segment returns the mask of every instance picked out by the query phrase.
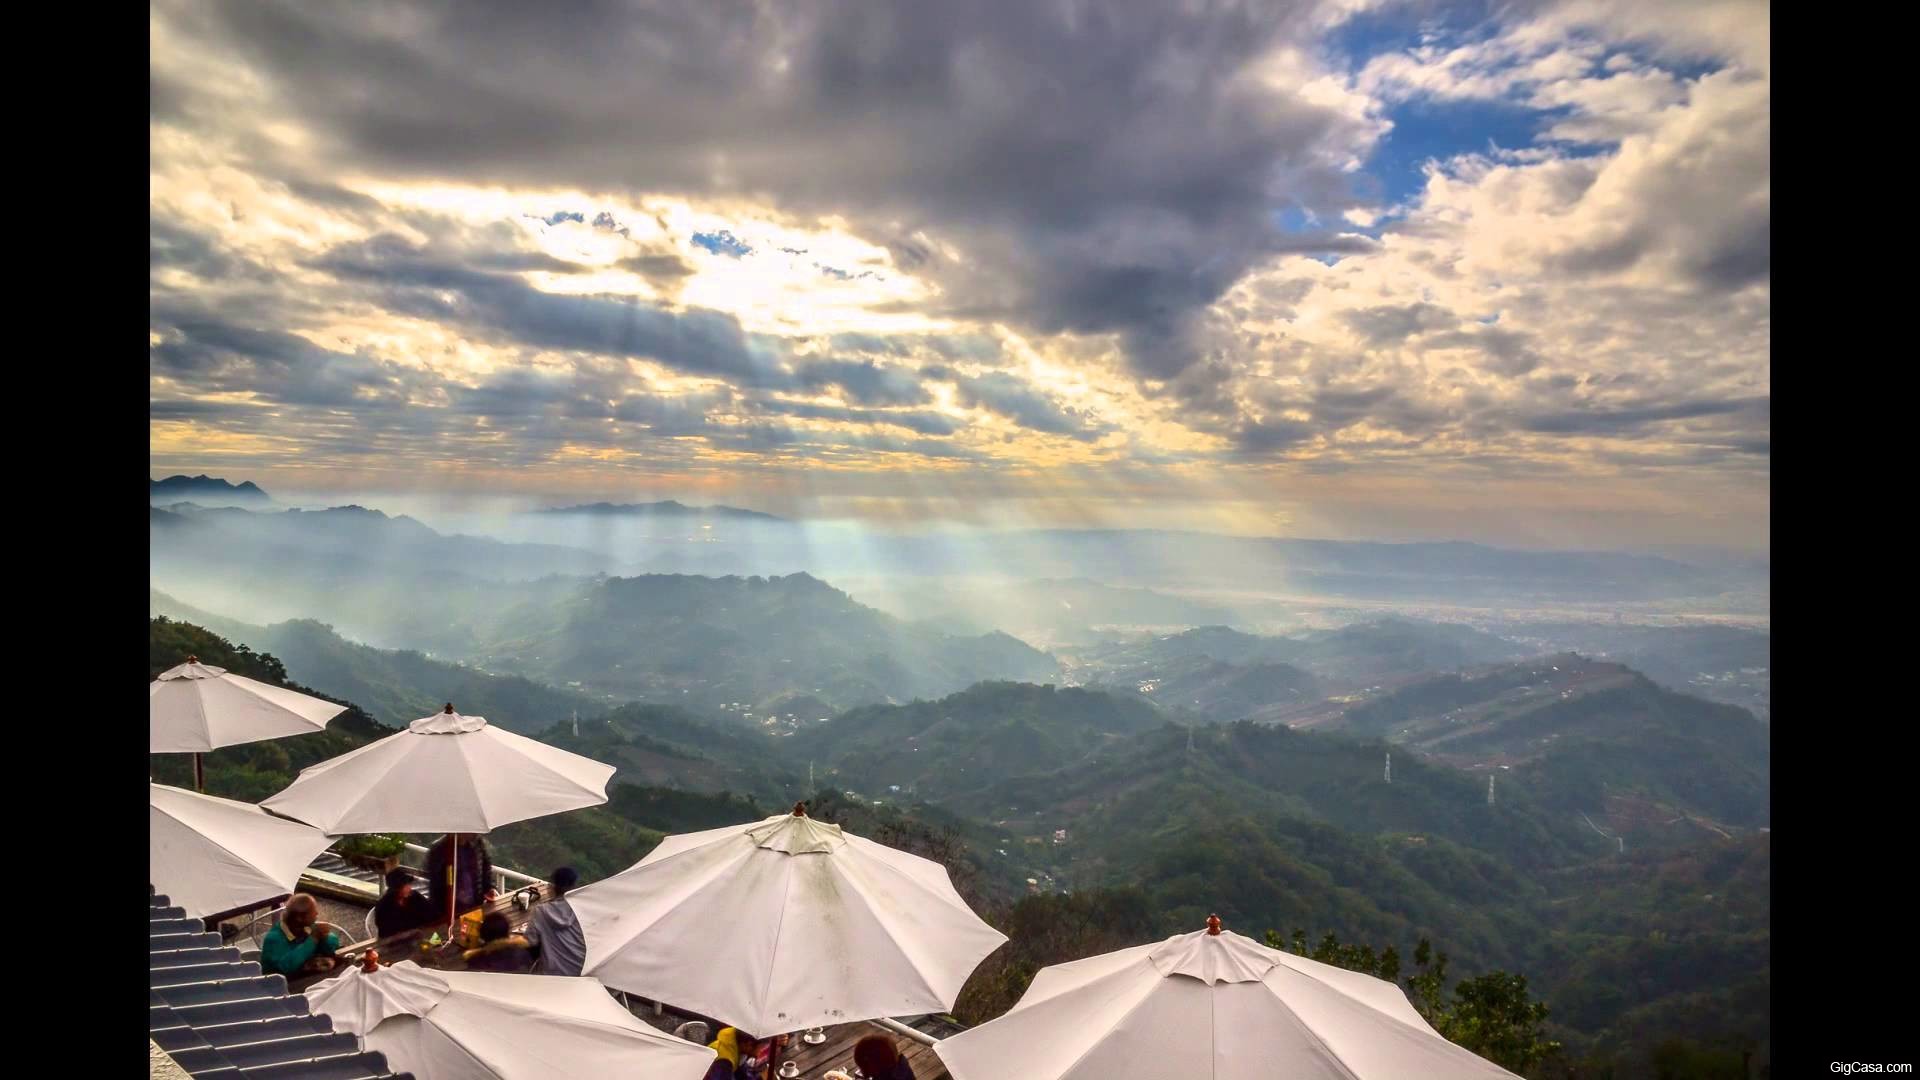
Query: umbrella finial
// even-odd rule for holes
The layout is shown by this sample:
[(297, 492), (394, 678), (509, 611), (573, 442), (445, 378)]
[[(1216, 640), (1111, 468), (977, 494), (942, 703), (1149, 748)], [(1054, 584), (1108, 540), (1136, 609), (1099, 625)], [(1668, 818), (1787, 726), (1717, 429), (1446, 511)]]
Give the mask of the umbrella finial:
[(1222, 925), (1221, 921), (1217, 915), (1209, 915), (1206, 921), (1207, 929), (1206, 933), (1210, 936), (1218, 936), (1222, 931)]
[(805, 801), (798, 801), (794, 806), (792, 812), (792, 816), (797, 817), (807, 817), (806, 806)]
[(379, 967), (378, 958), (378, 954), (376, 950), (370, 949), (363, 955), (362, 970), (369, 973), (377, 971)]
[(454, 707), (452, 703), (448, 701), (443, 708), (443, 713), (448, 714), (454, 713)]
[(195, 664), (199, 663), (199, 658), (194, 654), (190, 654), (186, 659), (186, 663), (191, 664)]

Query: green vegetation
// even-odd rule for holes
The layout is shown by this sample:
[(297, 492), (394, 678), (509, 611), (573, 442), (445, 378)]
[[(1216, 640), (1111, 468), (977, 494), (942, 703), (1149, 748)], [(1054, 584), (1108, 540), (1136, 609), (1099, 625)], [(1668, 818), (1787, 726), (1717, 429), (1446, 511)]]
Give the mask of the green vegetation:
[(826, 724), (807, 727), (793, 739), (795, 754), (833, 762), (834, 773), (848, 788), (881, 795), (897, 785), (904, 796), (937, 800), (983, 788), (1008, 776), (1045, 772), (1073, 764), (1123, 736), (1162, 727), (1166, 719), (1151, 705), (1086, 690), (1016, 683), (983, 683), (936, 701), (919, 701), (903, 706), (871, 706), (849, 711)]

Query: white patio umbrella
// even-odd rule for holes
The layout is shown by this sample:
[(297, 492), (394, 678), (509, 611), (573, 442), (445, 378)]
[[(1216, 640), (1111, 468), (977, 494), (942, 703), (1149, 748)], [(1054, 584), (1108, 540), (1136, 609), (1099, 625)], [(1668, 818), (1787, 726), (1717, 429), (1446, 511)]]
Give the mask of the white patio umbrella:
[(502, 1080), (552, 1080), (556, 1077), (644, 1077), (653, 1080), (700, 1080), (715, 1058), (714, 1050), (656, 1031), (616, 1003), (601, 982), (593, 978), (431, 971), (407, 961), (370, 972), (357, 967), (306, 992), (311, 1011), (332, 1018), (334, 1030), (358, 1035), (365, 1050), (382, 1052), (393, 1070), (423, 1077), (498, 1078)]
[[(484, 833), (513, 822), (605, 803), (613, 767), (489, 725), (483, 717), (458, 715), (449, 702), (443, 712), (411, 722), (406, 730), (303, 770), (292, 785), (260, 804), (271, 811), (312, 825), (331, 836), (381, 832), (448, 833), (451, 848), (460, 834)], [(449, 875), (457, 874), (457, 852), (450, 852)], [(455, 891), (449, 887), (449, 921), (454, 917)]]
[(668, 837), (636, 866), (568, 894), (587, 943), (584, 971), (614, 987), (708, 1015), (763, 1036), (820, 1025), (949, 1010), (970, 972), (1007, 938), (968, 909), (940, 864), (851, 835), (809, 818), (798, 805), (792, 813), (749, 824)]
[(164, 785), (150, 784), (150, 884), (194, 917), (223, 912), (292, 892), (306, 866), (330, 843), (327, 835), (305, 824), (276, 817), (252, 804), (219, 798)]
[(1219, 931), (1218, 919), (1209, 918), (1209, 929), (1043, 969), (1018, 1003), (1001, 1017), (935, 1044), (935, 1051), (956, 1080), (997, 1080), (1010, 1076), (1047, 1080), (1245, 1080), (1285, 1077), (1303, 1080), (1399, 1080), (1410, 1076), (1443, 1080), (1484, 1080), (1516, 1076), (1441, 1037), (1425, 1022), (1398, 987), (1387, 981), (1265, 947), (1241, 935)]
[(167, 670), (150, 684), (150, 753), (193, 753), (196, 789), (204, 787), (200, 754), (221, 747), (324, 730), (328, 722), (345, 710), (345, 706), (230, 673), (219, 667), (201, 664), (191, 655), (186, 662)]

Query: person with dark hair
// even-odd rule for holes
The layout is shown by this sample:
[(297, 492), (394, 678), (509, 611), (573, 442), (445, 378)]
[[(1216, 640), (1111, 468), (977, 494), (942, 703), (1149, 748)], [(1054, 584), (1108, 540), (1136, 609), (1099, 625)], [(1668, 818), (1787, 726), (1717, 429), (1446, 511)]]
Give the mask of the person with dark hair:
[(536, 957), (535, 974), (581, 976), (584, 967), (585, 951), (583, 932), (566, 896), (578, 881), (577, 874), (570, 866), (554, 870), (551, 877), (552, 897), (536, 905), (525, 935)]
[(385, 937), (432, 924), (444, 917), (444, 911), (436, 912), (430, 901), (416, 889), (413, 874), (404, 868), (397, 867), (388, 872), (385, 880), (388, 887), (376, 905), (373, 916), (378, 936)]
[[(497, 895), (493, 885), (493, 869), (484, 840), (477, 835), (461, 833), (458, 837), (457, 881), (455, 894), (458, 913), (473, 910)], [(448, 909), (448, 838), (444, 837), (429, 847), (426, 869), (430, 902), (443, 918)]]
[(336, 952), (343, 943), (337, 928), (319, 920), (319, 905), (312, 896), (304, 893), (291, 895), (280, 917), (262, 939), (259, 961), (264, 974), (279, 974), (290, 979), (301, 975), (333, 971), (337, 963)]
[(511, 925), (507, 915), (501, 912), (493, 912), (484, 917), (480, 926), (481, 946), (464, 952), (463, 957), (468, 970), (510, 973), (526, 973), (533, 962), (526, 938), (511, 933)]
[(915, 1080), (914, 1074), (908, 1061), (900, 1054), (891, 1037), (876, 1034), (862, 1038), (856, 1044), (854, 1050), (854, 1061), (861, 1073), (870, 1080)]

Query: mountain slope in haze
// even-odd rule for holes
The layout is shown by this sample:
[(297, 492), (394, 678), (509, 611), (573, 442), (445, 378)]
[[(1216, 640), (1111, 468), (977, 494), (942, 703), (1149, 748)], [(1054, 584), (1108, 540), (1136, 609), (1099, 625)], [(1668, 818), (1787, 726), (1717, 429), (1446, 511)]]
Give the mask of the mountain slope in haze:
[(1309, 705), (1321, 699), (1321, 690), (1314, 676), (1301, 668), (1281, 662), (1225, 663), (1202, 657), (1161, 666), (1153, 679), (1137, 684), (1136, 690), (1163, 708), (1193, 711), (1211, 722), (1227, 722), (1249, 718), (1281, 707)]
[(848, 591), (862, 602), (904, 619), (936, 621), (956, 631), (980, 632), (998, 628), (1025, 640), (1041, 643), (1087, 641), (1104, 628), (1184, 627), (1229, 621), (1234, 615), (1224, 607), (1141, 588), (1120, 587), (1086, 579), (1037, 579), (1024, 581), (919, 579), (894, 578), (848, 583)]
[(627, 704), (613, 711), (580, 719), (577, 736), (570, 722), (558, 724), (539, 734), (541, 741), (617, 767), (619, 783), (706, 793), (736, 793), (766, 800), (768, 805), (779, 806), (805, 796), (804, 762), (796, 769), (792, 743), (773, 734), (703, 718), (674, 706)]
[(708, 707), (734, 702), (758, 703), (798, 692), (842, 708), (865, 703), (940, 696), (986, 679), (1046, 680), (1058, 676), (1056, 661), (1006, 634), (950, 635), (910, 625), (854, 602), (843, 592), (806, 574), (781, 578), (711, 578), (671, 575), (595, 579), (502, 611), (488, 632), (496, 635), (478, 655), (490, 669), (513, 670), (554, 683), (578, 682), (598, 691), (639, 700), (666, 701)]
[(156, 577), (219, 575), (223, 572), (260, 576), (276, 572), (288, 577), (287, 585), (294, 588), (330, 569), (373, 578), (382, 574), (442, 573), (453, 567), (466, 577), (505, 581), (532, 579), (552, 574), (595, 574), (618, 568), (612, 559), (588, 551), (551, 544), (518, 544), (480, 537), (442, 534), (408, 516), (391, 517), (380, 511), (357, 506), (264, 512), (235, 507), (174, 506), (195, 529), (154, 530), (150, 560)]
[(1339, 720), (1320, 729), (1384, 736), (1456, 765), (1506, 764), (1535, 778), (1548, 802), (1565, 810), (1599, 815), (1609, 796), (1637, 796), (1748, 828), (1767, 825), (1770, 801), (1770, 733), (1746, 710), (1667, 690), (1628, 668), (1566, 654), (1465, 674), (1441, 675), (1403, 686), (1346, 710)]
[(313, 620), (296, 620), (265, 626), (254, 626), (199, 610), (156, 590), (150, 590), (150, 614), (192, 622), (279, 658), (289, 676), (306, 684), (332, 687), (345, 697), (364, 703), (372, 718), (395, 728), (438, 711), (445, 702), (453, 702), (462, 713), (482, 716), (506, 729), (530, 736), (575, 713), (598, 716), (608, 708), (607, 701), (550, 687), (520, 677), (493, 675), (465, 666), (435, 660), (413, 651), (383, 650), (344, 639), (329, 626)]
[(1247, 634), (1225, 626), (1203, 626), (1181, 633), (1145, 639), (1125, 640), (1077, 651), (1076, 671), (1086, 681), (1135, 683), (1168, 678), (1189, 670), (1196, 659), (1241, 666), (1279, 663), (1302, 669), (1334, 688), (1360, 686), (1368, 683), (1514, 658), (1524, 654), (1516, 644), (1470, 627), (1395, 618), (1353, 624), (1339, 629), (1282, 637)]
[(672, 500), (634, 504), (617, 504), (602, 502), (539, 510), (532, 513), (548, 517), (624, 517), (631, 518), (739, 520), (771, 523), (783, 522), (787, 520), (771, 514), (721, 505), (701, 506), (688, 506)]
[(272, 502), (266, 492), (250, 481), (233, 484), (221, 478), (215, 478), (203, 474), (198, 476), (174, 475), (161, 480), (150, 480), (150, 503), (162, 505), (181, 502), (193, 502), (209, 506), (232, 505), (262, 506)]
[(907, 795), (933, 801), (985, 787), (1002, 779), (1065, 767), (1115, 739), (1163, 726), (1167, 718), (1152, 705), (1090, 690), (1003, 682), (981, 683), (941, 699), (901, 705), (865, 706), (803, 729), (793, 741), (793, 753), (832, 766), (836, 784), (868, 793), (885, 793), (896, 787)]
[(1592, 623), (1529, 624), (1511, 635), (1540, 652), (1574, 652), (1627, 665), (1670, 689), (1749, 709), (1764, 722), (1770, 719), (1771, 633), (1765, 629), (1701, 623), (1675, 626)]

